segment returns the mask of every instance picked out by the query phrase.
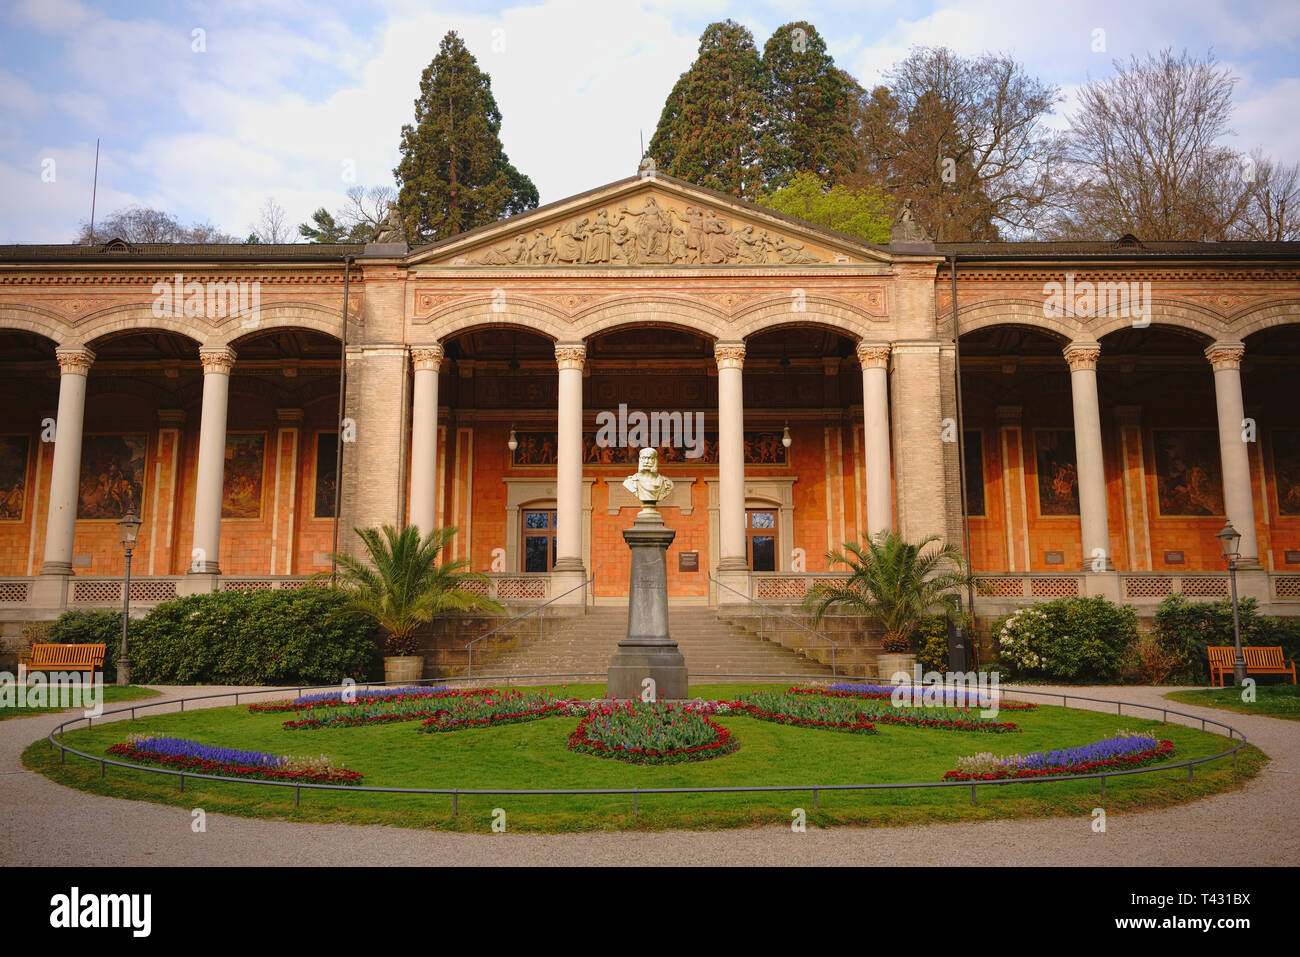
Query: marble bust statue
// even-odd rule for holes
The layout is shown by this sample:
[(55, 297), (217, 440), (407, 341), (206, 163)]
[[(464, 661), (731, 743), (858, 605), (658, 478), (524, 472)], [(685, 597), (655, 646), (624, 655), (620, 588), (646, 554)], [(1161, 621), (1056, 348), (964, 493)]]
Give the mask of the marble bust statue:
[(656, 510), (658, 503), (669, 496), (673, 489), (673, 482), (658, 473), (658, 454), (654, 448), (643, 448), (639, 454), (637, 473), (626, 478), (622, 485), (648, 510)]

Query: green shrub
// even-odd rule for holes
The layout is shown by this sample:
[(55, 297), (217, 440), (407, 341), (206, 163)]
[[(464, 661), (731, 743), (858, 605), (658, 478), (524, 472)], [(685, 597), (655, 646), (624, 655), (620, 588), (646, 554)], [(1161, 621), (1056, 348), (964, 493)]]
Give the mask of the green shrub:
[(345, 610), (345, 596), (325, 588), (246, 592), (219, 592), (189, 596), (154, 607), (130, 639), (133, 679), (141, 683), (172, 684), (292, 685), (333, 683), (345, 678), (364, 679), (375, 653), (375, 624), (357, 613)]
[(997, 621), (993, 628), (993, 639), (999, 665), (1018, 676), (1085, 683), (1115, 681), (1130, 659), (1130, 649), (1137, 637), (1137, 613), (1131, 606), (1119, 606), (1102, 597), (1080, 598), (1059, 599), (1023, 608)]
[[(1157, 609), (1153, 634), (1165, 650), (1178, 657), (1179, 665), (1172, 679), (1179, 683), (1207, 684), (1209, 680), (1207, 645), (1234, 646), (1232, 607), (1229, 598), (1214, 602), (1193, 602), (1180, 593), (1165, 598)], [(1256, 599), (1248, 597), (1238, 600), (1238, 614), (1242, 645), (1281, 645), (1285, 657), (1293, 659), (1300, 653), (1300, 619), (1259, 615)]]
[[(947, 616), (941, 614), (925, 616), (912, 635), (912, 646), (916, 649), (917, 661), (925, 671), (947, 672), (949, 663), (947, 629)], [(963, 627), (967, 646), (974, 640), (969, 616), (962, 614), (957, 619), (957, 623)]]
[[(93, 644), (102, 643), (106, 645), (103, 669), (105, 683), (115, 683), (117, 676), (116, 664), (120, 653), (122, 620), (121, 611), (97, 610), (74, 610), (66, 612), (49, 626), (47, 633), (42, 641), (57, 644)], [(129, 627), (128, 642), (130, 646), (139, 629), (141, 621), (133, 618)]]

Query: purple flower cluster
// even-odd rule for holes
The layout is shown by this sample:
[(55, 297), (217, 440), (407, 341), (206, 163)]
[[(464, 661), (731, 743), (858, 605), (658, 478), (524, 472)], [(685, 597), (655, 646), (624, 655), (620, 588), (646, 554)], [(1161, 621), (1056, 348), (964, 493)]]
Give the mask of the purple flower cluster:
[(164, 737), (132, 736), (128, 736), (128, 743), (136, 749), (154, 754), (197, 758), (217, 762), (257, 767), (274, 768), (284, 766), (289, 758), (263, 752), (226, 748), (202, 744), (193, 740)]
[(1018, 766), (1026, 768), (1037, 768), (1053, 766), (1072, 766), (1092, 762), (1108, 760), (1156, 748), (1160, 745), (1157, 739), (1144, 735), (1118, 735), (1082, 746), (1046, 752), (1035, 752), (1025, 755)]
[(863, 684), (839, 683), (830, 686), (827, 690), (852, 694), (883, 694), (890, 695), (895, 691), (897, 686), (893, 685), (882, 685), (867, 683)]
[[(404, 686), (362, 690), (353, 692), (356, 700), (381, 699), (396, 696), (411, 694), (433, 694), (448, 690), (446, 686), (429, 687), (425, 686)], [(307, 705), (325, 701), (336, 701), (343, 700), (344, 692), (340, 690), (320, 692), (301, 696), (294, 700), (295, 705)]]

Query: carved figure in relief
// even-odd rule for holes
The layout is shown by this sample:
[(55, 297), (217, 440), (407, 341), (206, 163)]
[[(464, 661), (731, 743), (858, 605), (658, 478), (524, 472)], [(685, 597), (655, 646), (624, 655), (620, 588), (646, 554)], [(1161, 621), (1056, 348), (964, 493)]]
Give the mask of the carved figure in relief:
[(608, 210), (602, 209), (595, 217), (585, 237), (584, 262), (589, 263), (604, 263), (609, 261), (611, 253), (611, 224), (609, 218)]
[(659, 206), (654, 197), (648, 198), (645, 206), (639, 213), (628, 210), (625, 203), (619, 207), (619, 213), (637, 218), (636, 231), (636, 249), (637, 261), (641, 263), (664, 263), (668, 261), (668, 247), (672, 224), (671, 214)]
[(705, 261), (714, 264), (723, 263), (736, 256), (737, 248), (729, 237), (731, 230), (730, 223), (709, 210), (702, 210), (702, 239), (701, 254)]
[(558, 233), (558, 229), (549, 237), (541, 230), (536, 230), (535, 239), (529, 249), (528, 263), (537, 265), (554, 263), (555, 259), (555, 251), (552, 239)]
[(803, 252), (803, 244), (790, 241), (779, 237), (773, 244), (773, 249), (783, 264), (803, 264), (820, 262), (818, 258), (807, 253)]
[(488, 250), (479, 260), (483, 265), (514, 265), (528, 262), (529, 247), (525, 237), (519, 236), (513, 242), (502, 248)]
[(556, 260), (562, 263), (580, 263), (584, 261), (585, 245), (585, 237), (589, 220), (586, 216), (580, 219), (560, 226), (559, 234), (555, 242)]
[(738, 261), (742, 264), (762, 264), (766, 258), (766, 250), (762, 239), (755, 233), (753, 225), (746, 225), (732, 235), (732, 239), (736, 246)]

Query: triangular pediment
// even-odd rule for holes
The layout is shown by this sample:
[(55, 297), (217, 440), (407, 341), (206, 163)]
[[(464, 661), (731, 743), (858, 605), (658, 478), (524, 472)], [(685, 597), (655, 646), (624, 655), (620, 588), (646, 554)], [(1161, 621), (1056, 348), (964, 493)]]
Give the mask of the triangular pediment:
[(888, 263), (889, 253), (871, 244), (660, 175), (632, 178), (533, 210), (412, 252), (411, 263), (457, 267), (540, 268), (710, 266), (775, 267)]

